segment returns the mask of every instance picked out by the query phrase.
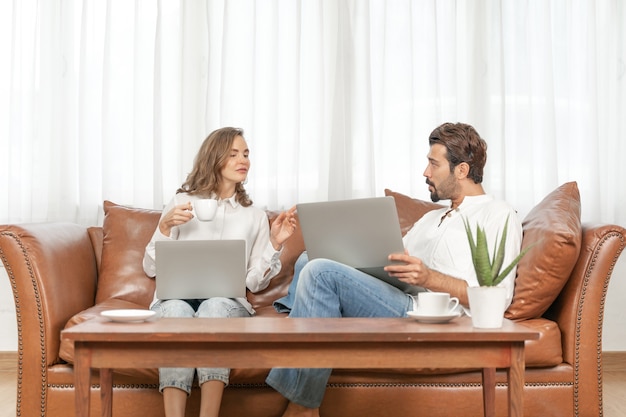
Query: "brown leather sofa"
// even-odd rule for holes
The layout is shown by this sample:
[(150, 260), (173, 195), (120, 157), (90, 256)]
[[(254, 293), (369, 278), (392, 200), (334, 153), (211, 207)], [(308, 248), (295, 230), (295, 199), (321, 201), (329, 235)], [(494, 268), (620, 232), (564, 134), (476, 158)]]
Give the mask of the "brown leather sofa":
[[(85, 227), (75, 224), (47, 223), (0, 226), (0, 254), (13, 288), (18, 324), (18, 363), (17, 416), (63, 417), (73, 415), (74, 399), (72, 357), (74, 347), (61, 342), (60, 333), (63, 328), (98, 315), (100, 311), (116, 308), (146, 308), (152, 299), (153, 281), (144, 275), (141, 266), (143, 250), (155, 227), (160, 212), (124, 207), (106, 201), (103, 227)], [(575, 182), (562, 185), (548, 195), (525, 217), (523, 246), (537, 243), (519, 265), (514, 300), (506, 315), (539, 331), (540, 339), (527, 343), (524, 401), (525, 416), (572, 416), (597, 417), (602, 415), (602, 325), (605, 296), (613, 268), (625, 244), (625, 230), (617, 225), (581, 224), (579, 191)], [(358, 371), (336, 370), (332, 374), (321, 410), (322, 416), (476, 416), (482, 414), (481, 379), (479, 372), (445, 372), (435, 369), (391, 370), (385, 371)], [(279, 416), (286, 402), (263, 382), (268, 370), (234, 370), (222, 404), (222, 416)], [(157, 389), (158, 379), (155, 369), (138, 369), (114, 374), (113, 416), (163, 416), (162, 398)], [(293, 273), (295, 259), (304, 248), (301, 236), (297, 233), (287, 244), (282, 255), (283, 269), (267, 290), (249, 296), (259, 315), (277, 314), (271, 306), (272, 301), (285, 294)], [(426, 211), (436, 206), (386, 189), (385, 194), (395, 196), (403, 233)], [(498, 371), (497, 414), (505, 416), (506, 388), (503, 372)], [(98, 380), (93, 376), (92, 415), (100, 415)], [(197, 416), (199, 393), (196, 388), (189, 401), (188, 416)], [(268, 212), (269, 220), (277, 213)]]

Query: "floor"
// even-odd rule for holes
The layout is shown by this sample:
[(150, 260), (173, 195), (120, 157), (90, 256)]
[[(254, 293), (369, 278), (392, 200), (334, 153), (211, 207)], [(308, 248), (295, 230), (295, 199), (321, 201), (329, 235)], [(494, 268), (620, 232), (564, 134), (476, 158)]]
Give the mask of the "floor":
[[(626, 417), (626, 352), (605, 352), (604, 357), (604, 417)], [(16, 383), (16, 365), (14, 352), (0, 352), (0, 403), (4, 405), (0, 409), (0, 417), (15, 417)]]
[(15, 417), (16, 391), (16, 357), (14, 352), (0, 352), (0, 403), (4, 405), (0, 409), (0, 417)]
[(603, 364), (604, 368), (603, 383), (604, 417), (626, 417), (626, 352), (605, 352), (603, 356)]

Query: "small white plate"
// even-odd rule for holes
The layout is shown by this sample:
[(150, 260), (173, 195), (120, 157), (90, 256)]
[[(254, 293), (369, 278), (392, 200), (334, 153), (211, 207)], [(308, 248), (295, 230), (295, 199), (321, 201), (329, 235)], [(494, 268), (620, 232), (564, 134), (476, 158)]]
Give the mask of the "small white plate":
[(435, 316), (429, 316), (421, 315), (414, 311), (407, 311), (407, 315), (421, 322), (426, 323), (445, 323), (450, 321), (461, 316), (461, 312), (455, 312), (451, 314), (447, 315)]
[(119, 309), (117, 310), (109, 310), (101, 312), (102, 316), (112, 321), (119, 322), (142, 322), (154, 316), (156, 312), (151, 310), (133, 309)]

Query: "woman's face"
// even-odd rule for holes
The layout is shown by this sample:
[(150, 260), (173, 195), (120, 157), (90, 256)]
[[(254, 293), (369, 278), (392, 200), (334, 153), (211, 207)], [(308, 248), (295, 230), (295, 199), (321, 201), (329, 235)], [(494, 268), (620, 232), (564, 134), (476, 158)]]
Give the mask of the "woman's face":
[(233, 142), (230, 152), (229, 157), (226, 162), (221, 171), (221, 173), (225, 186), (226, 184), (233, 185), (245, 181), (250, 167), (249, 152), (245, 139), (241, 136), (236, 136)]

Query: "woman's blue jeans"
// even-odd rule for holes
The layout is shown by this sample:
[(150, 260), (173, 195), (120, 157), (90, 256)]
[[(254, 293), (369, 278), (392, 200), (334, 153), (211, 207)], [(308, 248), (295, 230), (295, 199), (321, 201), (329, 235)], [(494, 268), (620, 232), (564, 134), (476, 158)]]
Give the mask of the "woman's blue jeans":
[[(162, 317), (203, 317), (212, 318), (249, 317), (249, 313), (239, 302), (233, 299), (218, 297), (202, 300), (159, 300), (152, 306), (152, 310), (160, 313)], [(198, 376), (198, 381), (200, 385), (209, 380), (219, 380), (228, 386), (230, 370), (225, 368), (159, 368), (159, 389), (161, 393), (165, 387), (176, 387), (190, 394), (195, 372)], [(175, 355), (176, 351), (171, 353)]]
[[(413, 299), (406, 293), (374, 277), (342, 264), (325, 259), (317, 259), (307, 262), (300, 272), (292, 308), (288, 317), (407, 317), (407, 311), (413, 309)], [(331, 369), (302, 369), (276, 368), (271, 370), (266, 380), (267, 384), (274, 388), (290, 401), (309, 408), (318, 408), (322, 401)]]

